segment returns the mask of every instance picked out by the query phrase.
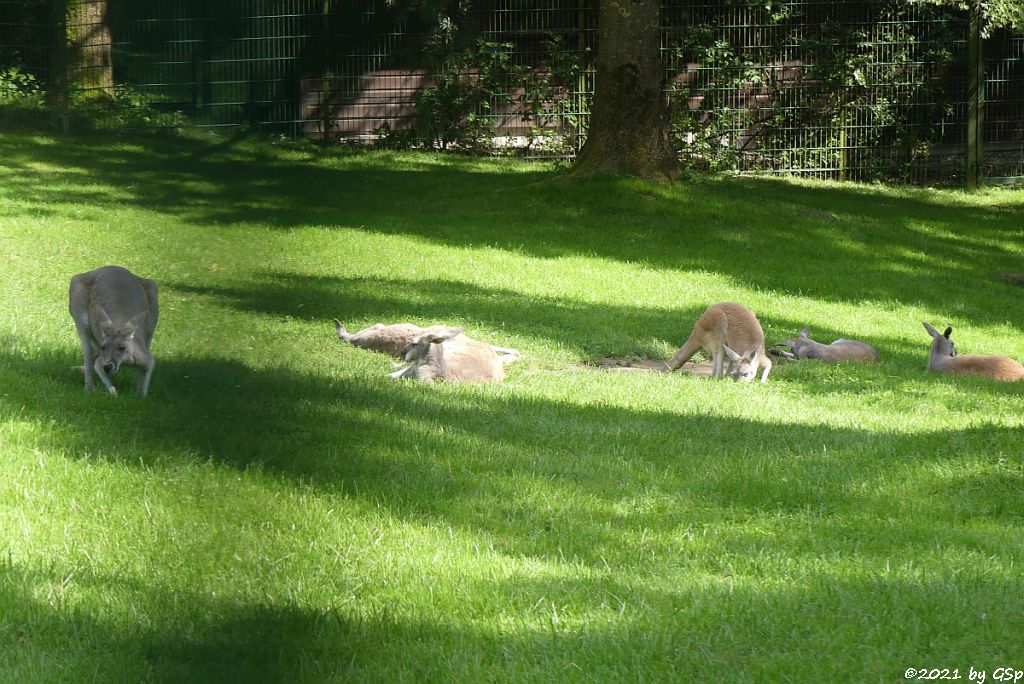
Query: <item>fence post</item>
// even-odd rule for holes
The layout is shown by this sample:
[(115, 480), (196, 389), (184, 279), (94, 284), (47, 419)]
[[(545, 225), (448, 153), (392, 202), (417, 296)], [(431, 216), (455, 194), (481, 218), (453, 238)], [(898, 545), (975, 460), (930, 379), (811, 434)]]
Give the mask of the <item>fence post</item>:
[(582, 147), (583, 142), (582, 123), (584, 107), (586, 100), (586, 89), (587, 85), (586, 76), (587, 63), (584, 58), (586, 45), (585, 34), (585, 0), (578, 0), (577, 7), (577, 48), (581, 66), (577, 79), (577, 94), (574, 105), (576, 110), (575, 123), (575, 134), (573, 144), (574, 150), (577, 155)]
[(839, 140), (838, 144), (839, 148), (839, 180), (849, 180), (850, 175), (848, 167), (849, 163), (848, 157), (847, 120), (845, 103), (840, 107), (839, 120)]
[(974, 8), (970, 12), (970, 19), (968, 41), (968, 62), (969, 82), (968, 107), (966, 187), (970, 189), (976, 189), (982, 182), (983, 145), (985, 81), (980, 9)]

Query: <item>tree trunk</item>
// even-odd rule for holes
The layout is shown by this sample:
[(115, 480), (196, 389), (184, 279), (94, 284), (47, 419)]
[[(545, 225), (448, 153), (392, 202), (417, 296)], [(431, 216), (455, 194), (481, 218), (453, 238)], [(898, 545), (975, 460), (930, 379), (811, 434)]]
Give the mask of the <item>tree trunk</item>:
[(114, 93), (112, 54), (112, 36), (107, 20), (107, 0), (57, 0), (54, 10), (58, 24), (61, 28), (60, 47), (55, 60), (53, 78), (48, 89), (52, 101), (62, 100), (73, 89), (89, 98), (102, 98), (113, 99)]
[(569, 177), (584, 177), (599, 173), (626, 174), (659, 181), (671, 180), (678, 172), (678, 161), (669, 143), (667, 102), (663, 91), (660, 43), (659, 0), (600, 0), (594, 99), (587, 138), (570, 173)]

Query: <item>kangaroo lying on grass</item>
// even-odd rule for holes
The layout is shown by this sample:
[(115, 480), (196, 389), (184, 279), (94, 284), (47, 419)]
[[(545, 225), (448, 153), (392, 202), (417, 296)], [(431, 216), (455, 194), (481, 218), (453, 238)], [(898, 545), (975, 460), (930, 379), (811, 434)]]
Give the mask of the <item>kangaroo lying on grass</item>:
[(424, 330), (419, 326), (405, 323), (386, 325), (379, 323), (354, 333), (348, 333), (344, 327), (338, 319), (331, 319), (335, 325), (338, 338), (355, 346), (389, 354), (401, 358), (405, 349)]
[(777, 343), (776, 347), (791, 347), (791, 353), (780, 352), (782, 356), (791, 359), (819, 359), (827, 363), (854, 362), (878, 362), (880, 358), (876, 350), (868, 344), (856, 340), (838, 339), (827, 345), (815, 341), (809, 337), (809, 327), (804, 327), (797, 337)]
[(94, 390), (94, 371), (111, 395), (118, 394), (107, 374), (116, 372), (124, 364), (141, 366), (145, 371), (137, 380), (137, 391), (141, 396), (146, 396), (155, 362), (149, 350), (158, 319), (157, 283), (152, 280), (138, 277), (120, 266), (107, 266), (76, 275), (71, 278), (69, 292), (69, 311), (75, 323), (84, 355), (84, 374), (85, 390)]
[[(712, 377), (718, 379), (727, 376), (740, 381), (750, 381), (755, 377), (759, 368), (764, 368), (761, 378), (761, 383), (766, 382), (773, 363), (765, 352), (763, 331), (754, 313), (740, 304), (728, 302), (711, 305), (697, 321), (690, 336), (669, 363), (670, 370), (676, 370), (688, 361), (698, 349), (703, 348), (711, 354), (713, 365)], [(728, 368), (723, 374), (723, 367), (726, 356), (729, 360)]]
[(1015, 360), (1005, 356), (966, 355), (958, 356), (956, 348), (950, 337), (953, 328), (949, 327), (940, 335), (936, 329), (924, 321), (923, 326), (933, 338), (928, 364), (928, 370), (959, 375), (973, 375), (1001, 381), (1024, 381), (1024, 366)]
[(392, 378), (411, 378), (430, 382), (437, 380), (476, 382), (495, 382), (505, 378), (504, 365), (519, 359), (518, 353), (500, 354), (490, 345), (472, 339), (462, 334), (465, 328), (457, 327), (432, 326), (421, 333), (404, 350), (403, 359), (411, 364), (390, 374)]
[[(449, 330), (447, 326), (432, 326), (425, 328), (413, 324), (403, 323), (387, 325), (380, 323), (374, 325), (353, 333), (348, 333), (342, 324), (338, 319), (332, 319), (336, 329), (338, 338), (355, 346), (389, 354), (404, 359), (406, 348), (418, 337), (428, 331), (441, 332)], [(490, 346), (498, 355), (519, 357), (520, 353), (514, 349), (494, 346)]]

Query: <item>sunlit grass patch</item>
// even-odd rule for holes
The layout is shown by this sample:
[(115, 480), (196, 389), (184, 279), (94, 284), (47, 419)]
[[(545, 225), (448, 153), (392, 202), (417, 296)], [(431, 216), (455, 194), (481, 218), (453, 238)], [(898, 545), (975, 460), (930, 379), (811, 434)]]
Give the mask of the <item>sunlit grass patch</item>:
[[(920, 322), (953, 326), (960, 351), (1024, 357), (1021, 289), (996, 275), (1023, 270), (1022, 195), (1006, 191), (963, 192), (756, 178), (696, 177), (666, 187), (615, 179), (552, 185), (553, 166), (512, 161), (241, 142), (217, 146), (198, 138), (119, 141), (0, 137), (0, 478), (0, 680), (21, 681), (401, 681), (571, 680), (898, 681), (910, 666), (997, 668), (1019, 656), (1024, 471), (1020, 455), (1024, 386), (926, 372), (929, 337)], [(149, 398), (83, 393), (77, 335), (66, 309), (69, 276), (108, 263), (119, 263), (160, 283), (161, 318), (152, 348), (157, 361)], [(600, 358), (668, 359), (707, 304), (736, 300), (756, 310), (771, 344), (809, 326), (816, 340), (857, 337), (879, 349), (880, 365), (777, 364), (766, 384), (740, 384), (665, 372), (615, 373), (593, 365)], [(339, 342), (331, 317), (354, 329), (379, 322), (462, 325), (477, 338), (524, 353), (500, 385), (421, 384), (388, 380), (393, 359)], [(130, 389), (131, 370), (114, 379)]]

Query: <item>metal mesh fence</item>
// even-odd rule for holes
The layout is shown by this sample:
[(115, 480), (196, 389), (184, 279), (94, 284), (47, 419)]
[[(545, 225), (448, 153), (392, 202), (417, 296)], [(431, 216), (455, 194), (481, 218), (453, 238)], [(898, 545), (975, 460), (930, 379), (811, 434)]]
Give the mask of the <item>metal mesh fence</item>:
[(985, 42), (986, 66), (984, 113), (984, 148), (981, 175), (990, 183), (1024, 185), (1024, 36), (1003, 31), (997, 33)]
[(58, 34), (49, 4), (40, 0), (0, 0), (0, 72), (7, 74), (8, 85), (11, 71), (15, 69), (40, 83), (49, 83), (51, 79), (51, 65), (53, 61)]
[[(117, 80), (161, 112), (181, 112), (195, 125), (215, 127), (250, 125), (265, 131), (296, 135), (403, 144), (416, 142), (444, 146), (494, 138), (500, 144), (539, 148), (532, 139), (557, 130), (572, 139), (579, 135), (591, 82), (581, 75), (566, 83), (551, 68), (582, 70), (592, 31), (593, 8), (551, 0), (526, 3), (514, 0), (479, 3), (453, 26), (433, 25), (423, 16), (383, 0), (338, 3), (321, 0), (239, 0), (208, 4), (178, 0), (155, 3), (141, 0), (111, 5), (112, 49)], [(563, 157), (571, 148), (554, 152)]]
[[(99, 4), (106, 14), (78, 12), (64, 28), (54, 19), (53, 0), (0, 0), (0, 75), (0, 94), (10, 85), (13, 66), (52, 92), (62, 86), (60, 75), (74, 70), (109, 74), (112, 80), (74, 78), (65, 121), (88, 109), (89, 126), (250, 126), (266, 132), (398, 146), (418, 145), (571, 159), (585, 139), (593, 77), (598, 0), (476, 0), (470, 9), (440, 17), (415, 9), (423, 3), (396, 3), (383, 0), (111, 0)], [(969, 84), (967, 64), (968, 22), (965, 13), (901, 0), (663, 0), (663, 59), (676, 148), (691, 163), (717, 169), (934, 183), (961, 183), (965, 178)], [(986, 39), (982, 173), (996, 183), (1024, 175), (1024, 37), (1003, 31)], [(85, 45), (89, 58), (62, 63), (63, 41), (73, 38)]]
[(966, 24), (964, 18), (929, 6), (870, 2), (832, 2), (828, 0), (798, 0), (784, 3), (738, 6), (733, 3), (686, 2), (680, 6), (684, 20), (669, 54), (670, 75), (677, 106), (676, 126), (686, 145), (717, 167), (785, 173), (796, 168), (809, 175), (834, 178), (878, 178), (921, 181), (952, 180), (963, 174), (966, 88), (965, 57)]

